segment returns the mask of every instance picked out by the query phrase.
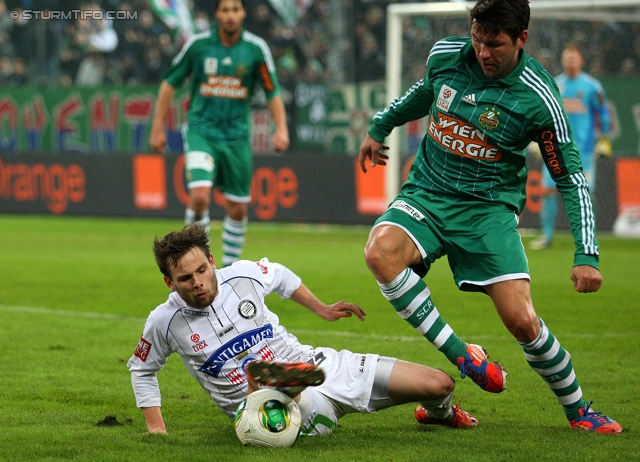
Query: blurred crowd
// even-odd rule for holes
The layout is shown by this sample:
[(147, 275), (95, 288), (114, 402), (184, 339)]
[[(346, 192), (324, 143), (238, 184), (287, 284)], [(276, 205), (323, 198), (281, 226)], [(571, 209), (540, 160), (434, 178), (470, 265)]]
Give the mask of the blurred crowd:
[[(135, 85), (140, 84), (157, 84), (183, 43), (153, 12), (148, 0), (0, 0), (0, 85), (38, 85), (89, 86), (115, 84)], [(323, 82), (327, 79), (326, 56), (329, 45), (326, 32), (329, 26), (329, 18), (326, 0), (315, 1), (296, 24), (285, 24), (266, 0), (247, 0), (248, 17), (245, 24), (248, 29), (268, 40), (284, 80), (295, 74), (311, 82)], [(215, 24), (211, 0), (191, 0), (196, 33), (206, 30)], [(93, 15), (64, 19), (50, 15), (51, 11), (69, 12), (73, 10), (115, 12), (116, 20), (95, 20)], [(23, 19), (23, 11), (39, 11), (40, 18)], [(12, 19), (11, 15), (19, 15), (17, 20)]]
[[(51, 85), (76, 86), (157, 84), (181, 45), (172, 32), (152, 11), (148, 0), (0, 0), (0, 85)], [(276, 11), (269, 0), (247, 0), (247, 29), (265, 38), (271, 47), (283, 86), (293, 88), (296, 81), (315, 83), (336, 82), (336, 76), (331, 74), (331, 64), (336, 62), (336, 51), (342, 55), (337, 67), (341, 68), (343, 81), (354, 82), (382, 80), (385, 74), (386, 7), (389, 2), (377, 0), (355, 0), (351, 2), (336, 2), (331, 0), (312, 0), (296, 3), (308, 6), (299, 17), (285, 21)], [(564, 42), (573, 40), (582, 46), (587, 63), (586, 70), (596, 76), (611, 75), (639, 76), (640, 58), (640, 25), (633, 22), (606, 22), (592, 23), (565, 21), (537, 23), (532, 19), (530, 40), (526, 49), (554, 74), (559, 72), (558, 54)], [(450, 35), (469, 35), (466, 20), (452, 21), (412, 17), (403, 23), (406, 63), (404, 73), (410, 81), (424, 76), (426, 56), (431, 45), (439, 38)], [(68, 11), (80, 9), (130, 13), (126, 19), (96, 20), (92, 18), (62, 19), (47, 19), (46, 11)], [(190, 0), (197, 32), (209, 29), (215, 22), (211, 0)], [(12, 19), (11, 15), (24, 10), (42, 11), (42, 19)], [(337, 14), (332, 9), (339, 3), (345, 9)]]
[[(554, 76), (559, 75), (562, 71), (559, 58), (564, 45), (570, 42), (579, 46), (582, 51), (585, 61), (584, 71), (596, 77), (611, 76), (640, 77), (640, 23), (631, 21), (603, 21), (593, 22), (582, 20), (543, 18), (532, 17), (529, 26), (529, 37), (525, 48), (528, 54), (534, 57)], [(469, 25), (467, 19), (460, 19), (444, 21), (417, 16), (403, 19), (403, 53), (408, 56), (423, 56), (439, 38), (447, 36), (469, 36)], [(424, 76), (426, 62), (418, 60), (404, 60), (407, 66), (403, 71), (410, 81), (415, 81)]]

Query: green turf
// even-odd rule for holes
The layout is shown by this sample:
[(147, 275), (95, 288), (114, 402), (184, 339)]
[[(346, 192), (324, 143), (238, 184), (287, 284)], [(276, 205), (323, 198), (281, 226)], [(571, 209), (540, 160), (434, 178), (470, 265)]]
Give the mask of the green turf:
[[(597, 294), (576, 294), (569, 279), (574, 245), (567, 235), (559, 235), (552, 249), (528, 253), (533, 281), (532, 292), (537, 311), (574, 359), (574, 365), (586, 398), (622, 424), (626, 432), (618, 437), (593, 435), (570, 430), (552, 393), (528, 367), (518, 346), (499, 321), (487, 296), (457, 291), (445, 260), (435, 264), (427, 279), (439, 311), (463, 339), (481, 344), (509, 370), (509, 388), (499, 396), (485, 393), (467, 379), (458, 381), (454, 399), (479, 419), (479, 427), (469, 430), (422, 427), (413, 421), (411, 404), (369, 415), (348, 415), (335, 433), (327, 437), (301, 439), (291, 449), (275, 450), (241, 447), (230, 423), (190, 377), (178, 357), (172, 357), (159, 376), (168, 435), (146, 435), (144, 420), (135, 405), (126, 364), (136, 345), (148, 313), (169, 293), (154, 263), (150, 246), (154, 237), (183, 226), (179, 220), (110, 219), (3, 215), (0, 219), (0, 419), (0, 461), (67, 460), (108, 461), (280, 460), (341, 461), (418, 461), (639, 460), (640, 440), (635, 422), (639, 409), (640, 388), (635, 374), (640, 349), (637, 289), (640, 276), (640, 240), (600, 237), (604, 285)], [(353, 317), (330, 324), (295, 304), (272, 295), (267, 301), (283, 323), (305, 343), (395, 356), (457, 373), (447, 360), (400, 319), (382, 296), (362, 257), (368, 231), (367, 227), (290, 225), (250, 223), (244, 257), (255, 260), (264, 256), (289, 266), (326, 302), (346, 300), (357, 303), (369, 313), (364, 323)], [(212, 251), (219, 256), (220, 224), (212, 230)], [(95, 426), (102, 421), (116, 426)]]

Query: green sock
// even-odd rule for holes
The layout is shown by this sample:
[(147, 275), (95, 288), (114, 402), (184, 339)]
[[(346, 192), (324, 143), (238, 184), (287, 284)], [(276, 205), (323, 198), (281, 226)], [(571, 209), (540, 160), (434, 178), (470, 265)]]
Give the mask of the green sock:
[(222, 266), (225, 267), (230, 265), (239, 259), (243, 250), (247, 228), (247, 221), (246, 217), (243, 221), (236, 221), (231, 219), (226, 215), (223, 221), (222, 238), (223, 249)]

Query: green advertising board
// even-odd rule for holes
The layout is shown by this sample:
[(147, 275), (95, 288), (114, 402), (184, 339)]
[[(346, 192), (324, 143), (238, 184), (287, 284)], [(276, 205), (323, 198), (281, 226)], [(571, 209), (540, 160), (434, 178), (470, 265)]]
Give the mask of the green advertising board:
[[(132, 153), (149, 152), (148, 138), (158, 86), (114, 87), (90, 88), (56, 87), (17, 87), (0, 89), (0, 152), (59, 153)], [(333, 155), (356, 155), (374, 115), (388, 104), (383, 81), (357, 84), (329, 85), (299, 82), (294, 89), (294, 109), (291, 138), (296, 142), (289, 154), (309, 153)], [(609, 100), (612, 116), (612, 141), (616, 155), (635, 156), (640, 152), (640, 78), (601, 78)], [(182, 152), (181, 126), (184, 122), (189, 100), (187, 90), (180, 90), (175, 97), (166, 123), (168, 135), (168, 152), (178, 154)], [(271, 150), (272, 121), (267, 110), (259, 105), (252, 113), (252, 147), (255, 155), (268, 154)], [(417, 121), (404, 126), (401, 151), (405, 155), (413, 154), (426, 130), (425, 121)]]

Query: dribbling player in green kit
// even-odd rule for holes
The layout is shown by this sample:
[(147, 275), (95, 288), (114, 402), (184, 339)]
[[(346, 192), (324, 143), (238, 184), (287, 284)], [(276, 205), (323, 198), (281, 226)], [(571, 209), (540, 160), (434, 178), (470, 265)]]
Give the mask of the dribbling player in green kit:
[(276, 151), (285, 151), (290, 145), (284, 105), (282, 101), (273, 58), (266, 41), (243, 28), (246, 12), (244, 0), (216, 0), (213, 5), (218, 25), (208, 31), (195, 35), (175, 57), (160, 86), (149, 144), (153, 150), (160, 153), (164, 152), (167, 140), (164, 125), (176, 89), (189, 77), (191, 99), (186, 122), (182, 130), (186, 163), (185, 168), (189, 198), (189, 202), (185, 212), (185, 223), (194, 223), (209, 231), (209, 209), (213, 186), (221, 191), (226, 201), (222, 235), (223, 253), (221, 266), (226, 266), (239, 259), (243, 249), (247, 227), (247, 206), (251, 199), (252, 156), (250, 138), (250, 101), (255, 85), (259, 84), (265, 91), (268, 108), (275, 122), (273, 146)]
[(486, 391), (498, 393), (506, 388), (506, 374), (501, 365), (490, 361), (482, 346), (464, 343), (444, 320), (433, 303), (430, 290), (422, 279), (436, 260), (446, 255), (456, 283), (461, 290), (483, 292), (490, 296), (503, 323), (519, 343), (531, 368), (545, 381), (561, 405), (571, 428), (597, 433), (621, 434), (622, 426), (593, 409), (583, 397), (569, 355), (535, 311), (531, 298), (528, 264), (517, 226), (526, 198), (526, 146), (532, 141), (538, 141), (546, 165), (563, 198), (576, 248), (571, 278), (576, 292), (597, 292), (602, 282), (592, 206), (585, 177), (558, 89), (552, 77), (523, 50), (528, 37), (530, 9), (528, 0), (479, 0), (470, 10), (471, 37), (450, 37), (435, 43), (428, 57), (426, 76), (374, 117), (374, 122), (360, 148), (359, 161), (363, 172), (370, 166), (386, 164), (384, 139), (394, 128), (429, 115), (428, 130), (414, 159), (409, 176), (398, 196), (372, 228), (365, 250), (365, 259), (382, 292), (395, 311), (458, 367), (463, 378), (468, 377)]

